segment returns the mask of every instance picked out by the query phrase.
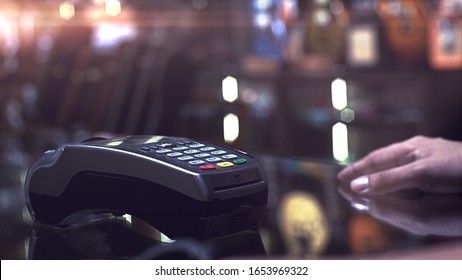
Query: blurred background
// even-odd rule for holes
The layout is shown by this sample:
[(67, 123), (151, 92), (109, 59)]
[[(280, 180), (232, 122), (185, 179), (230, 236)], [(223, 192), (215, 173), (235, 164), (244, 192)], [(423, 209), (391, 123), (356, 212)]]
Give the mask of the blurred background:
[(253, 153), (323, 158), (344, 163), (358, 158), (374, 148), (419, 134), (462, 140), (462, 0), (168, 0), (1, 0), (0, 5), (0, 161), (9, 164), (27, 165), (45, 150), (64, 142), (78, 141), (95, 134), (151, 134), (184, 136), (234, 146)]
[[(24, 207), (23, 182), (28, 166), (45, 151), (63, 143), (78, 141), (96, 135), (147, 134), (182, 136), (232, 146), (266, 158), (267, 156), (323, 159), (344, 164), (359, 158), (373, 149), (420, 134), (462, 140), (462, 0), (109, 0), (0, 0), (0, 223), (0, 252), (19, 252), (14, 258), (24, 258), (24, 250), (9, 250), (10, 246), (24, 247), (23, 238), (29, 234), (22, 221)], [(318, 192), (330, 192), (326, 203), (328, 216), (335, 221), (343, 219), (339, 201), (332, 201), (336, 193), (335, 174), (311, 167), (299, 168), (289, 161), (287, 170), (313, 171), (314, 178), (327, 175), (329, 188), (313, 188)], [(264, 160), (271, 186), (270, 205), (282, 197), (278, 191), (278, 164), (273, 160)], [(302, 176), (289, 175), (301, 185), (319, 185)]]

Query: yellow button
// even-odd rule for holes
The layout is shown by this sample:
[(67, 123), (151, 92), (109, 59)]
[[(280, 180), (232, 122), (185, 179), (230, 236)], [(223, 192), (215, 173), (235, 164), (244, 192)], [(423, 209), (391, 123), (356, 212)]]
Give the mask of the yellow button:
[(234, 165), (233, 163), (229, 162), (221, 162), (216, 164), (218, 165), (216, 166), (223, 167), (230, 167)]

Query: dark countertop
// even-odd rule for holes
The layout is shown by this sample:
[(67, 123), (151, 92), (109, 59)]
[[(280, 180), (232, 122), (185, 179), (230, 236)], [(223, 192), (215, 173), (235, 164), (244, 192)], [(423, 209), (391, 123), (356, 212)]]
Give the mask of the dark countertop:
[(91, 222), (78, 228), (59, 231), (49, 228), (38, 228), (33, 226), (26, 210), (20, 181), (24, 174), (24, 167), (1, 166), (0, 211), (0, 259), (199, 259), (246, 258), (331, 259), (462, 259), (462, 195), (443, 195), (423, 193), (415, 190), (372, 197), (360, 197), (349, 191), (347, 187), (339, 186), (335, 176), (341, 167), (334, 163), (318, 160), (298, 158), (282, 158), (270, 156), (257, 156), (266, 172), (269, 185), (268, 204), (259, 231), (249, 231), (218, 239), (202, 242), (190, 239), (184, 239), (171, 242), (143, 222), (132, 217), (131, 223), (124, 218), (107, 215), (91, 216)]

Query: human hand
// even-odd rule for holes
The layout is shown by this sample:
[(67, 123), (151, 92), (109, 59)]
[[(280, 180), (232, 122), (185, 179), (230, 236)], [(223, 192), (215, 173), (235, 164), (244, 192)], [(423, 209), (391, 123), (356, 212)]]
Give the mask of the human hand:
[(344, 183), (350, 182), (351, 189), (355, 192), (363, 194), (377, 194), (412, 188), (417, 188), (427, 192), (448, 193), (455, 193), (462, 192), (462, 142), (451, 141), (439, 138), (430, 138), (421, 136), (417, 136), (408, 140), (375, 150), (363, 158), (342, 170), (337, 176), (339, 180)]

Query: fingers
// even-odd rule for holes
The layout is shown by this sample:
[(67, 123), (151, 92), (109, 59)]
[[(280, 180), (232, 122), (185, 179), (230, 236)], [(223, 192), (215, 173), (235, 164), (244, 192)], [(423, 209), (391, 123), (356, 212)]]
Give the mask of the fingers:
[(460, 162), (461, 157), (457, 153), (462, 144), (440, 139), (432, 139), (424, 137), (414, 137), (409, 140), (376, 150), (362, 159), (347, 167), (338, 174), (338, 178), (342, 183), (346, 183), (350, 182), (350, 186), (353, 191), (364, 194), (373, 194), (390, 192), (410, 188), (417, 188), (426, 192), (453, 193), (462, 191), (462, 165)]
[(413, 147), (404, 143), (399, 143), (374, 151), (362, 159), (347, 167), (338, 174), (338, 179), (343, 182), (348, 182), (361, 176), (378, 172), (392, 168), (397, 167), (413, 162), (415, 159), (414, 151)]
[(423, 183), (420, 179), (424, 178), (420, 175), (423, 169), (420, 162), (417, 162), (381, 171), (367, 175), (364, 175), (352, 180), (350, 186), (353, 191), (363, 194), (380, 194), (405, 189), (414, 188)]

